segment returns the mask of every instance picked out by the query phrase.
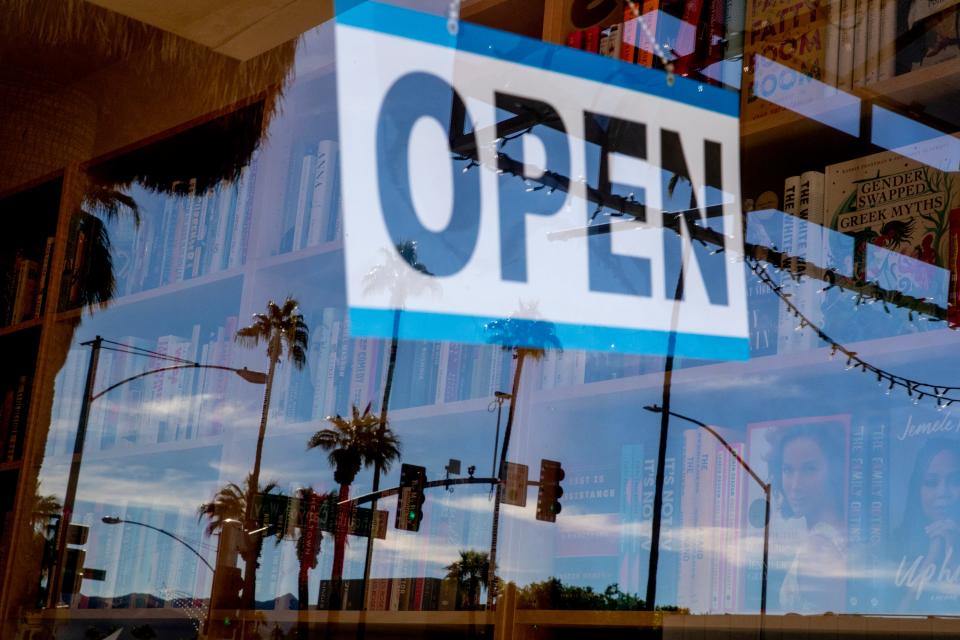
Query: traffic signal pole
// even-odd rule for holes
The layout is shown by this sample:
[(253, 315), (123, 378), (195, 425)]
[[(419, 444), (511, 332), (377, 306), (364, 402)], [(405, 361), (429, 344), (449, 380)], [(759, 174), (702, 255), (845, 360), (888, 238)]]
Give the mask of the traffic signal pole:
[(48, 607), (56, 607), (60, 602), (62, 594), (64, 568), (67, 552), (67, 534), (73, 514), (83, 452), (98, 363), (103, 340), (98, 334), (93, 341), (82, 343), (84, 347), (90, 345), (91, 349), (74, 446), (74, 450), (71, 460), (67, 486), (63, 506), (63, 513), (57, 534), (56, 560), (52, 579), (49, 584)]

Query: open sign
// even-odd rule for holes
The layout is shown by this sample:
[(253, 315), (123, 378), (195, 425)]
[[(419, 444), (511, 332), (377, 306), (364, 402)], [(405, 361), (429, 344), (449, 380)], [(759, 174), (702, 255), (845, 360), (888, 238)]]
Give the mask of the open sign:
[[(669, 84), (664, 73), (472, 25), (461, 25), (456, 36), (447, 32), (446, 19), (368, 1), (338, 15), (336, 30), (337, 75), (347, 288), (352, 333), (358, 335), (466, 342), (488, 342), (490, 321), (509, 317), (520, 323), (549, 323), (564, 348), (587, 349), (731, 359), (748, 357), (748, 335), (739, 196), (737, 95), (680, 78)], [(692, 239), (693, 227), (710, 228), (723, 245), (706, 245)], [(664, 225), (666, 216), (680, 221), (673, 230)]]

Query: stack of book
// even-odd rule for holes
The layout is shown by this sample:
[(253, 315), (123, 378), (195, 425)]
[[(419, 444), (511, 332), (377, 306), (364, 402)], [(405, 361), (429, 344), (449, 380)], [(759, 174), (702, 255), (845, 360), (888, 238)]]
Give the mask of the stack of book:
[(2, 315), (0, 325), (14, 325), (41, 317), (54, 239), (51, 237), (46, 240), (42, 255), (18, 254), (13, 261), (12, 267), (5, 278), (5, 289), (2, 296)]
[[(673, 0), (647, 0), (643, 2), (625, 3), (622, 23), (602, 27), (598, 25), (585, 29), (572, 31), (568, 36), (566, 45), (650, 68), (664, 68), (665, 63), (672, 63), (674, 72), (685, 76), (700, 70), (706, 70), (722, 60), (727, 46), (725, 20), (736, 19), (735, 13), (739, 11), (735, 4), (716, 0), (692, 0), (686, 3)], [(721, 74), (716, 69), (703, 72), (707, 78), (719, 79)]]
[(6, 462), (18, 460), (22, 457), (23, 441), (25, 434), (31, 383), (31, 378), (25, 373), (7, 382), (0, 390), (0, 446), (0, 462)]
[(806, 93), (811, 100), (822, 100), (829, 96), (824, 91), (795, 77), (770, 70), (774, 64), (785, 66), (814, 81), (846, 91), (883, 82), (898, 75), (960, 56), (960, 35), (957, 18), (959, 9), (955, 3), (926, 0), (815, 0), (798, 5), (787, 0), (750, 0), (748, 4), (744, 43), (744, 64), (742, 116), (748, 123), (778, 112), (781, 108), (760, 99), (775, 95)]

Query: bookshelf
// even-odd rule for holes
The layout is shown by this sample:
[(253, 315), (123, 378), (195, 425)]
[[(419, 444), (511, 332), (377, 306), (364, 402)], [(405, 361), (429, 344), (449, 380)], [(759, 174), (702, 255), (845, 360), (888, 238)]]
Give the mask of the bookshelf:
[[(288, 94), (290, 114), (281, 119), (254, 158), (255, 171), (248, 176), (248, 205), (239, 191), (229, 205), (193, 193), (180, 200), (143, 192), (144, 201), (156, 199), (156, 206), (141, 213), (155, 224), (196, 216), (203, 206), (249, 220), (248, 230), (231, 250), (220, 249), (217, 269), (201, 263), (188, 277), (175, 272), (131, 285), (126, 273), (108, 309), (91, 313), (70, 304), (0, 328), (0, 344), (25, 340), (35, 362), (42, 349), (52, 350), (53, 332), (80, 327), (75, 339), (92, 337), (96, 333), (116, 339), (133, 336), (152, 349), (168, 334), (191, 340), (196, 326), (199, 338), (190, 344), (196, 359), (203, 361), (203, 348), (229, 341), (231, 317), (241, 326), (270, 299), (306, 291), (316, 296), (302, 305), (314, 328), (322, 327), (325, 309), (346, 307), (342, 273), (343, 243), (335, 225), (310, 242), (310, 208), (303, 202), (314, 195), (304, 177), (315, 179), (321, 142), (337, 139), (332, 68), (329, 60), (304, 73)], [(820, 124), (784, 111), (756, 126), (744, 126), (742, 134), (747, 180), (780, 185), (786, 163), (802, 164), (813, 157), (821, 164), (865, 154), (864, 145), (836, 141), (836, 135)], [(547, 383), (549, 361), (528, 368), (522, 392), (522, 419), (541, 410), (587, 413), (591, 406), (636, 400), (638, 391), (653, 396), (661, 387), (664, 374), (653, 365), (648, 372), (595, 381), (563, 377), (557, 368)], [(507, 389), (511, 367), (508, 355), (500, 354), (497, 374), (487, 371), (488, 384), (438, 397), (439, 378), (429, 382), (428, 394), (415, 403), (399, 403), (390, 413), (394, 423), (461, 424), (481, 416), (493, 423), (487, 411), (492, 390)], [(745, 363), (698, 363), (680, 368), (673, 374), (676, 387), (686, 390), (719, 378), (775, 376), (801, 371), (806, 378), (861, 375), (843, 371), (843, 362), (830, 362), (825, 348), (787, 355), (759, 356)], [(546, 0), (525, 5), (521, 12), (511, 0), (469, 0), (463, 3), (463, 19), (561, 43), (572, 0)], [(907, 103), (919, 101), (945, 108), (952, 93), (960, 89), (960, 60), (901, 75), (853, 92), (866, 100), (885, 99)], [(224, 457), (240, 458), (227, 424), (223, 430), (162, 441), (134, 441), (121, 445), (91, 445), (84, 462), (119, 465), (139, 456), (184, 454), (208, 448)], [(75, 193), (56, 179), (47, 185), (33, 186), (13, 198), (45, 198), (47, 213), (34, 239), (54, 237), (65, 242), (55, 263), (61, 268), (78, 253), (69, 230), (73, 209), (59, 204), (60, 193), (75, 202)], [(854, 342), (847, 346), (866, 357), (924, 359), (957, 342), (952, 332), (936, 331)], [(649, 623), (645, 613), (516, 611), (516, 624), (528, 627), (639, 627)], [(287, 408), (292, 396), (288, 381), (279, 385), (267, 439), (297, 438), (317, 429), (327, 409), (313, 410), (307, 418)], [(493, 622), (491, 614), (384, 612), (369, 617), (371, 625), (481, 625)], [(27, 463), (32, 472), (43, 449), (38, 426), (45, 416), (34, 413), (33, 462), (0, 461), (0, 481), (15, 493), (0, 493), (0, 509), (12, 511), (18, 478)], [(416, 362), (441, 363), (444, 357), (441, 346), (405, 346), (397, 369), (411, 370)], [(253, 392), (232, 380), (216, 390), (244, 398), (246, 410), (256, 410), (260, 388)], [(805, 142), (781, 162), (769, 162), (759, 154), (793, 139)], [(265, 359), (261, 350), (233, 351), (230, 363), (262, 369)], [(132, 265), (143, 256), (129, 227), (116, 238)], [(42, 464), (63, 465), (69, 462), (68, 438), (61, 448), (47, 452)], [(310, 612), (310, 622), (356, 621), (351, 613)], [(358, 395), (379, 405), (378, 382), (372, 377)], [(495, 346), (464, 351), (460, 358), (494, 359)], [(101, 380), (113, 380), (130, 365), (108, 361)], [(211, 240), (238, 232), (222, 225), (222, 219), (209, 223)], [(321, 222), (336, 221), (336, 196), (329, 196)], [(100, 614), (73, 611), (50, 615), (93, 619)], [(282, 614), (277, 620), (296, 620), (295, 614)], [(333, 409), (346, 411), (342, 398)], [(79, 376), (83, 367), (76, 367), (68, 375)], [(96, 161), (85, 167), (96, 175)], [(218, 480), (236, 480), (224, 472)], [(101, 417), (100, 433), (109, 419)]]

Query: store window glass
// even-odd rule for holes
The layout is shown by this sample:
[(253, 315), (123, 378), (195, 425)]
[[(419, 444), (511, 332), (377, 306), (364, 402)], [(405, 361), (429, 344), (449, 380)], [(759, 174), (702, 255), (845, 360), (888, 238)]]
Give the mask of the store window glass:
[[(956, 632), (960, 610), (960, 380), (956, 378), (958, 233), (957, 6), (916, 0), (831, 0), (795, 2), (508, 0), (341, 2), (316, 9), (200, 10), (184, 28), (175, 9), (101, 8), (80, 1), (54, 9), (38, 0), (10, 14), (10, 71), (2, 72), (0, 209), (11, 231), (0, 239), (0, 341), (8, 358), (0, 373), (0, 636), (16, 638), (611, 637), (936, 635)], [(44, 8), (45, 31), (26, 18), (29, 5)]]

